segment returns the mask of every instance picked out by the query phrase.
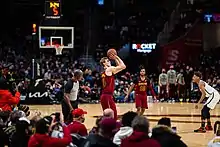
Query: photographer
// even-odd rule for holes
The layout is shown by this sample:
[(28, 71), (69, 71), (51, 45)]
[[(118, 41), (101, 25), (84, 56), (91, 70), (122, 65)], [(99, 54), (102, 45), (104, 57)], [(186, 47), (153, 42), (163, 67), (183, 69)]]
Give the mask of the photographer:
[(1, 96), (0, 103), (0, 107), (2, 110), (3, 111), (12, 111), (13, 107), (17, 105), (19, 103), (20, 99), (20, 94), (17, 90), (16, 88), (15, 92), (16, 90), (14, 97), (12, 94), (9, 90), (7, 83), (7, 81), (3, 78), (1, 79), (0, 80), (0, 98)]

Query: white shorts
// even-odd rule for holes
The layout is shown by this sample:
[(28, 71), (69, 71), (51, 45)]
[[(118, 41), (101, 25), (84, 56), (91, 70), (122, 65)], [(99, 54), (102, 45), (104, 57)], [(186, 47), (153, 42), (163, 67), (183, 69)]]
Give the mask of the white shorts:
[(218, 102), (219, 102), (220, 98), (220, 94), (216, 91), (217, 92), (214, 92), (210, 95), (208, 99), (204, 105), (207, 105), (208, 108), (213, 109), (214, 109)]

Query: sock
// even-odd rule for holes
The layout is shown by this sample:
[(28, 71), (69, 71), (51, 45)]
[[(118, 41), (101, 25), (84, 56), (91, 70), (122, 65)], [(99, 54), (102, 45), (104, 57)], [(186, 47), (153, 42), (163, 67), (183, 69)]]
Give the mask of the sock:
[(201, 125), (202, 128), (205, 128), (205, 122), (202, 122)]

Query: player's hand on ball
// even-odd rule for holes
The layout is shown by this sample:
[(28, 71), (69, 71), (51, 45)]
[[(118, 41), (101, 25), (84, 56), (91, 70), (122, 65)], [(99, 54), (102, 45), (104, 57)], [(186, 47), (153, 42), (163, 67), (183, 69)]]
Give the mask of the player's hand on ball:
[(117, 53), (115, 49), (112, 48), (107, 51), (107, 55), (109, 59), (114, 60), (116, 59)]
[(116, 55), (114, 54), (110, 54), (109, 57), (111, 60), (115, 60), (116, 59)]
[(198, 105), (195, 105), (195, 109), (198, 109)]

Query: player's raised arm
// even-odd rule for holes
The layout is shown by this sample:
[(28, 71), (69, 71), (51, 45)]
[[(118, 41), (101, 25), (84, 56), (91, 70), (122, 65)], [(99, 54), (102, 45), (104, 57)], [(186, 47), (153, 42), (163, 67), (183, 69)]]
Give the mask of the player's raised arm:
[(116, 66), (112, 66), (108, 69), (111, 70), (113, 74), (116, 74), (121, 71), (125, 69), (126, 67), (126, 66), (122, 60), (120, 59), (121, 58), (116, 55), (112, 55), (115, 56), (111, 59), (114, 59), (116, 63)]

